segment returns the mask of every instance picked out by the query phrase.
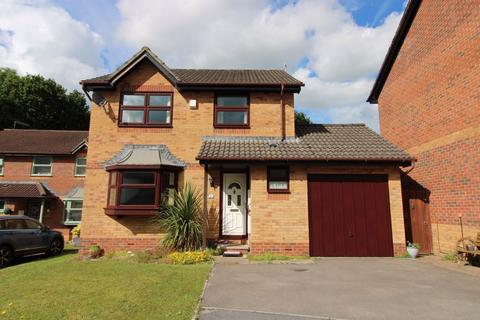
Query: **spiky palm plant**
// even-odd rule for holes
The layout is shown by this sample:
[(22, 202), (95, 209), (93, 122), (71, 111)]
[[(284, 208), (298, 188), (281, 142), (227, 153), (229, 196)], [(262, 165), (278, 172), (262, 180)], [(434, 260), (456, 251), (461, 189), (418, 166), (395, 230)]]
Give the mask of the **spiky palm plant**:
[(201, 246), (202, 238), (202, 201), (201, 194), (193, 187), (189, 184), (186, 184), (183, 190), (175, 192), (173, 204), (170, 205), (166, 203), (161, 206), (155, 220), (160, 229), (166, 232), (166, 234), (162, 241), (163, 245), (168, 248), (182, 251), (195, 250)]

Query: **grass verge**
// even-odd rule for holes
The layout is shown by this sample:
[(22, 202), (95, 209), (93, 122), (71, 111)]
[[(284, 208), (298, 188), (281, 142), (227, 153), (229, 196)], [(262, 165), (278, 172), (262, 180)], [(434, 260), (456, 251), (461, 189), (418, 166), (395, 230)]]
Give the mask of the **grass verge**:
[(132, 260), (102, 259), (94, 261), (78, 261), (73, 254), (67, 253), (61, 256), (25, 262), (5, 269), (0, 270), (0, 320), (7, 319), (191, 319), (205, 281), (211, 268), (211, 264), (184, 265), (148, 264), (136, 262)]

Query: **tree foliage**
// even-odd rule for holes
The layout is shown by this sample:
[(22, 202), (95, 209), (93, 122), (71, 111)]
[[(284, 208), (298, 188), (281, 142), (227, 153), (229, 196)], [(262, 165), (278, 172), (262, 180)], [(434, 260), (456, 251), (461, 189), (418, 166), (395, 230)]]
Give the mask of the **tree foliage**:
[(300, 124), (311, 124), (313, 123), (311, 119), (303, 112), (295, 111), (295, 123)]
[(89, 121), (89, 109), (83, 94), (76, 90), (67, 93), (66, 89), (51, 79), (46, 79), (39, 75), (31, 75), (21, 76), (17, 74), (15, 70), (0, 67), (0, 129), (7, 128), (12, 128), (15, 120), (27, 123), (32, 129), (73, 130), (87, 130)]

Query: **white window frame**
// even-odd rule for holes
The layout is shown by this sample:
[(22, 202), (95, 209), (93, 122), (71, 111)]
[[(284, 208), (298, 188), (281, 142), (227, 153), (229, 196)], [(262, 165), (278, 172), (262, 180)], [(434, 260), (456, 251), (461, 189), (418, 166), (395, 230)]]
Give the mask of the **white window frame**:
[[(81, 223), (81, 221), (77, 221), (69, 220), (70, 213), (73, 211), (81, 211), (83, 215), (83, 199), (67, 198), (68, 199), (64, 199), (64, 224), (67, 225), (77, 225)], [(78, 201), (82, 202), (82, 208), (71, 208), (71, 203), (74, 201)]]
[[(32, 160), (32, 163), (31, 176), (52, 176), (53, 172), (53, 157), (49, 156), (34, 156)], [(50, 172), (47, 174), (35, 174), (34, 172), (34, 168), (37, 167), (50, 167)], [(35, 164), (35, 159), (37, 158), (50, 158), (50, 165), (42, 164)]]
[[(78, 164), (78, 160), (85, 160), (88, 158), (84, 157), (77, 157), (75, 160), (75, 168), (74, 175), (77, 177), (84, 177), (86, 174), (86, 162), (85, 165), (80, 165)], [(85, 173), (83, 174), (78, 174), (77, 172), (77, 168), (78, 168), (81, 167), (85, 168)]]
[(0, 156), (0, 176), (3, 176), (4, 174), (4, 156)]
[(0, 213), (4, 213), (6, 208), (6, 200), (4, 199), (0, 199), (0, 202), (3, 202), (3, 206), (0, 206)]

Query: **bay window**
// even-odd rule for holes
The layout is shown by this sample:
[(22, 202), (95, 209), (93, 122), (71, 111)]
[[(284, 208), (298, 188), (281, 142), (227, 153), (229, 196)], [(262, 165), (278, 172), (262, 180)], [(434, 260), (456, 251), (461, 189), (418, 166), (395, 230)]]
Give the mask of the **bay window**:
[(249, 128), (249, 95), (216, 95), (215, 105), (214, 126), (220, 128), (224, 127), (225, 128)]
[(139, 170), (127, 170), (111, 171), (110, 174), (108, 196), (107, 209), (116, 209), (157, 210), (161, 205), (164, 198), (168, 203), (172, 204), (172, 198), (177, 187), (178, 173), (173, 171), (165, 170)]
[(289, 167), (267, 167), (267, 189), (269, 193), (289, 193)]
[(173, 98), (173, 93), (123, 93), (121, 101), (119, 122), (121, 126), (143, 126), (170, 127), (172, 126)]

